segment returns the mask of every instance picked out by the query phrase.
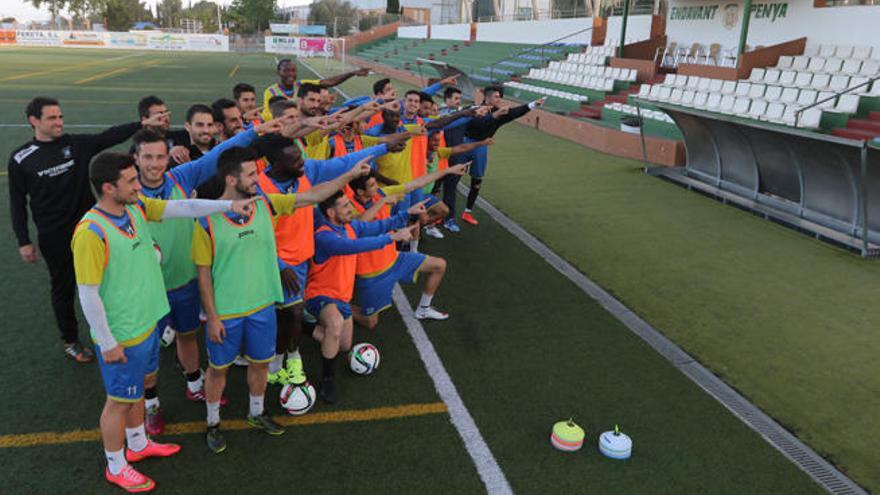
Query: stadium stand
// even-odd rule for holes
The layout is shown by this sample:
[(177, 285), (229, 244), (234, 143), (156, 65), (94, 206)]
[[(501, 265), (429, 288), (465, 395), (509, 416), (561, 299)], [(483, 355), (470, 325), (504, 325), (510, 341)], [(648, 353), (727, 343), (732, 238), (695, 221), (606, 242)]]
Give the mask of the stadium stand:
[[(872, 80), (880, 75), (880, 61), (870, 58), (873, 50), (869, 47), (822, 45), (807, 50), (810, 55), (780, 57), (778, 64), (772, 67), (753, 69), (749, 78), (735, 81), (671, 74), (666, 76), (661, 84), (645, 84), (640, 87), (637, 97), (644, 100), (662, 102), (745, 118), (808, 129), (830, 131), (839, 136), (866, 139), (880, 136), (880, 122), (872, 118), (870, 110), (880, 108), (880, 83)], [(857, 114), (867, 119), (856, 119)]]

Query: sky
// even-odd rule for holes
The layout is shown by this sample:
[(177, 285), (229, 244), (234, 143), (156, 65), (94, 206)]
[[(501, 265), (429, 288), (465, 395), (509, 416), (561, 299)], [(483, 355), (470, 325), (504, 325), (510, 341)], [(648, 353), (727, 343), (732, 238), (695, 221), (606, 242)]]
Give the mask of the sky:
[[(25, 0), (0, 0), (0, 17), (15, 17), (18, 21), (23, 22), (38, 20), (47, 20), (51, 17), (47, 8), (38, 9), (34, 8), (30, 2)], [(312, 0), (276, 0), (280, 7), (309, 4)], [(155, 5), (161, 0), (146, 0), (146, 4), (155, 12)], [(219, 0), (220, 5), (228, 5), (232, 0)], [(185, 6), (189, 5), (189, 0), (182, 0)]]

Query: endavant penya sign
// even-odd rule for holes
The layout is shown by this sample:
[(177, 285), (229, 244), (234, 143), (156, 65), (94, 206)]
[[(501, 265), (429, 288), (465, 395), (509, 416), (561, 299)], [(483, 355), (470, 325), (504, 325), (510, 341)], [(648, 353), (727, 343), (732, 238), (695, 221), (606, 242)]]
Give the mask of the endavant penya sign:
[[(691, 21), (714, 20), (720, 17), (725, 26), (731, 28), (738, 24), (741, 15), (742, 5), (735, 3), (715, 4), (671, 7), (668, 21)], [(774, 3), (756, 3), (751, 5), (751, 19), (764, 19), (774, 22), (778, 19), (785, 18), (788, 11), (788, 2), (778, 2)]]

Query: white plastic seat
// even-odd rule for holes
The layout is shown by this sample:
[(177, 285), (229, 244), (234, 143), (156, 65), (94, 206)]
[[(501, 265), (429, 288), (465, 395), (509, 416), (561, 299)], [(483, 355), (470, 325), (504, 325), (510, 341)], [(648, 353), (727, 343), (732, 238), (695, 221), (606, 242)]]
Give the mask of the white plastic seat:
[(815, 57), (810, 58), (808, 66), (806, 69), (811, 72), (822, 72), (824, 69), (826, 63), (826, 59), (821, 57)]
[(870, 85), (866, 84), (870, 78), (858, 76), (850, 78), (847, 88), (854, 88), (859, 86), (865, 84), (865, 85), (853, 91), (853, 94), (867, 94), (870, 90)]
[(715, 93), (711, 93), (713, 94), (709, 94), (705, 107), (707, 110), (714, 111), (718, 111), (722, 98), (721, 94)]
[(866, 46), (855, 46), (853, 51), (852, 58), (856, 59), (861, 60), (867, 59), (871, 57), (872, 50), (872, 46)]
[(797, 121), (797, 127), (809, 129), (818, 129), (820, 124), (822, 112), (819, 108), (811, 108), (802, 112), (799, 119)]
[(733, 108), (736, 100), (734, 96), (730, 95), (724, 95), (721, 99), (718, 107), (718, 111), (722, 113), (732, 113)]
[(606, 92), (610, 92), (613, 91), (614, 81), (613, 79), (607, 78), (605, 78), (601, 86), (601, 90)]
[(806, 56), (798, 56), (793, 59), (792, 67), (791, 65), (792, 70), (799, 71), (806, 70), (808, 65), (810, 61), (810, 57)]
[(835, 112), (833, 113), (853, 114), (857, 113), (861, 96), (850, 94), (839, 95), (836, 103), (833, 108), (830, 108), (825, 111)]
[(834, 56), (838, 58), (844, 59), (851, 58), (854, 50), (854, 46), (850, 45), (838, 45), (835, 51)]
[(780, 77), (778, 83), (783, 86), (790, 86), (794, 84), (797, 75), (796, 71), (789, 70), (785, 70), (781, 72)]
[(679, 104), (681, 101), (684, 90), (680, 88), (676, 88), (674, 89), (673, 89), (670, 97), (669, 100), (670, 103)]
[(684, 90), (680, 103), (681, 105), (691, 107), (694, 101), (696, 93), (694, 90)]
[(789, 105), (784, 108), (782, 119), (781, 117), (781, 123), (792, 126), (795, 124), (796, 115), (798, 108), (797, 106)]
[(695, 91), (701, 81), (704, 78), (700, 77), (690, 76), (685, 86), (686, 87)]
[(793, 64), (794, 57), (790, 56), (781, 56), (779, 59), (776, 67), (779, 69), (790, 69)]
[(686, 86), (688, 79), (688, 77), (683, 75), (676, 75), (675, 81), (674, 84), (675, 87), (682, 87)]
[(880, 81), (874, 81), (872, 84), (870, 91), (865, 94), (874, 97), (880, 97)]
[(766, 89), (766, 84), (752, 84), (752, 85), (749, 91), (748, 96), (753, 99), (763, 99)]
[(803, 107), (811, 105), (816, 102), (818, 93), (813, 90), (805, 89), (800, 92), (797, 102), (797, 105)]
[(708, 91), (711, 92), (721, 92), (724, 81), (719, 79), (709, 79), (709, 84)]
[(831, 77), (829, 74), (815, 74), (811, 80), (810, 87), (814, 89), (821, 90), (828, 88), (830, 83)]
[(843, 60), (839, 58), (833, 58), (831, 59), (827, 59), (824, 66), (823, 71), (830, 74), (836, 74), (842, 71)]
[(752, 84), (748, 82), (741, 81), (737, 83), (735, 92), (736, 96), (743, 97), (748, 95), (751, 89)]
[(747, 116), (751, 104), (751, 100), (746, 97), (737, 97), (731, 112), (732, 113), (739, 116)]
[(828, 86), (829, 90), (836, 92), (840, 92), (849, 87), (850, 77), (845, 75), (836, 75), (832, 77)]
[(767, 84), (774, 84), (778, 83), (781, 73), (781, 71), (777, 69), (768, 69), (765, 73), (763, 78), (763, 82)]
[(880, 63), (876, 60), (870, 59), (864, 61), (859, 72), (860, 75), (871, 77), (875, 77), (880, 71)]
[(769, 103), (765, 112), (763, 119), (768, 121), (775, 122), (780, 122), (785, 108), (784, 104), (776, 102), (771, 102), (773, 103)]
[(699, 91), (708, 91), (709, 87), (711, 83), (712, 79), (708, 78), (700, 78), (696, 90)]
[(858, 74), (862, 64), (862, 61), (857, 59), (848, 59), (844, 61), (840, 73), (851, 75)]
[(753, 68), (749, 77), (749, 81), (754, 82), (762, 82), (765, 76), (766, 70), (761, 68)]
[(827, 91), (821, 91), (817, 96), (817, 102), (822, 101), (816, 108), (825, 109), (831, 109), (835, 107), (837, 98), (835, 98), (835, 93)]
[(737, 83), (738, 82), (734, 81), (727, 80), (722, 83), (721, 93), (725, 95), (733, 95), (736, 91)]
[(825, 58), (832, 57), (836, 50), (836, 45), (822, 44), (819, 49), (819, 56)]
[(653, 100), (659, 100), (660, 98), (660, 94), (661, 90), (665, 87), (657, 85), (656, 85), (651, 87), (651, 91), (649, 96), (648, 99)]
[(809, 87), (811, 82), (813, 78), (813, 74), (808, 72), (798, 72), (795, 80), (793, 84), (799, 87)]
[(764, 94), (763, 99), (767, 101), (779, 101), (783, 90), (783, 88), (779, 86), (767, 86)]
[(768, 104), (765, 100), (752, 100), (748, 113), (748, 116), (755, 119), (761, 119), (765, 114), (767, 110)]
[(784, 88), (780, 97), (779, 100), (780, 101), (787, 104), (792, 104), (798, 101), (799, 91), (797, 88), (792, 88)]
[(692, 106), (696, 108), (705, 108), (708, 100), (709, 94), (701, 91), (696, 93), (692, 102)]
[(820, 46), (815, 44), (811, 44), (806, 46), (805, 50), (803, 55), (810, 57), (811, 56), (818, 56), (819, 52)]
[(644, 98), (648, 96), (653, 86), (649, 84), (642, 84), (639, 89), (638, 97)]

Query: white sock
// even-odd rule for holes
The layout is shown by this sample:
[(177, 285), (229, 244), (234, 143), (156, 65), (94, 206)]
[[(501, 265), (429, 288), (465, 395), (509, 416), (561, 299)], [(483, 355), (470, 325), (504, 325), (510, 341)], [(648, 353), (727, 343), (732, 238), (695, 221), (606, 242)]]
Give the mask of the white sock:
[(156, 398), (146, 399), (145, 402), (145, 407), (146, 409), (155, 408), (159, 408), (160, 406), (159, 397), (154, 397)]
[(114, 452), (105, 450), (105, 455), (110, 473), (117, 476), (128, 464), (125, 457), (124, 448)]
[(419, 242), (418, 240), (411, 240), (410, 243), (410, 252), (418, 252), (418, 248)]
[(471, 213), (472, 210), (469, 208), (465, 208), (464, 211), (464, 213)]
[(282, 368), (283, 364), (284, 354), (275, 354), (273, 360), (269, 363), (268, 367), (268, 371), (270, 374), (279, 372), (278, 371)]
[(214, 426), (220, 424), (220, 402), (206, 402), (207, 414), (207, 422), (208, 426)]
[(288, 351), (287, 355), (289, 360), (292, 359), (297, 359), (301, 360), (301, 356), (299, 350), (297, 349), (293, 351)]
[(258, 416), (264, 413), (264, 395), (255, 396), (250, 394), (249, 409), (249, 416)]
[(128, 448), (133, 451), (138, 452), (147, 447), (147, 437), (145, 432), (144, 423), (134, 428), (125, 428)]
[(200, 377), (193, 381), (187, 381), (187, 387), (191, 393), (195, 393), (200, 391), (204, 388), (205, 375), (203, 371), (199, 369), (200, 373)]
[(430, 294), (423, 293), (420, 300), (419, 307), (429, 307), (431, 304), (433, 298), (433, 294), (428, 295)]

